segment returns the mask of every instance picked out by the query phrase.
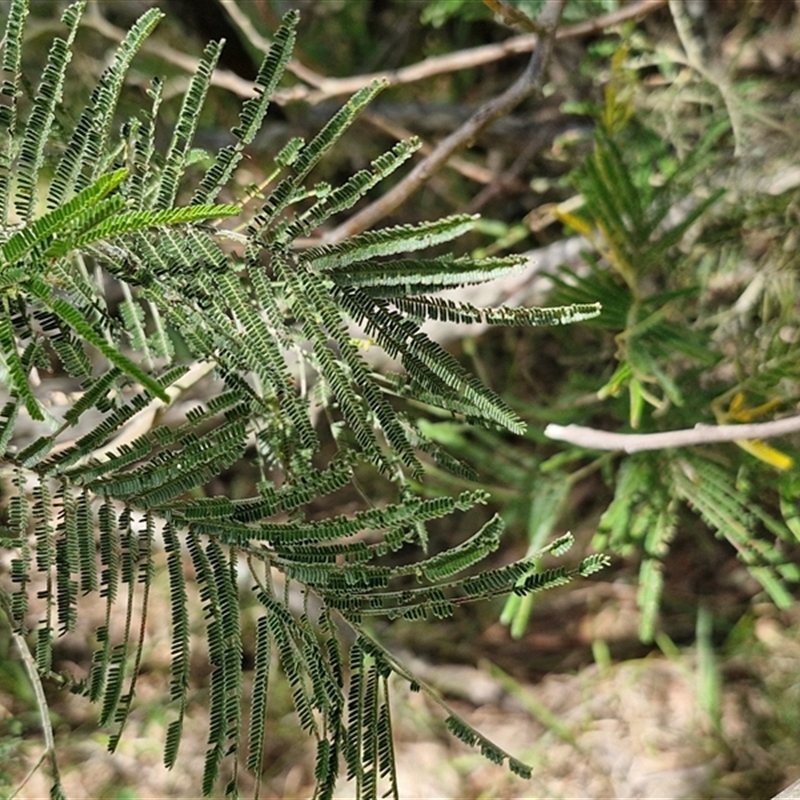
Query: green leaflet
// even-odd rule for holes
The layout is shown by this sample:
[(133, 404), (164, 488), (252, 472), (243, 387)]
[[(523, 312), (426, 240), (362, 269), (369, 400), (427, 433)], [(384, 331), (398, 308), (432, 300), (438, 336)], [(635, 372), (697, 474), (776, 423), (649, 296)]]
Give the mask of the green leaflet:
[[(237, 206), (216, 203), (262, 124), (292, 50), (299, 15), (287, 13), (257, 74), (255, 96), (244, 103), (233, 131), (236, 143), (208, 156), (206, 172), (198, 174), (195, 136), (222, 43), (207, 46), (167, 137), (159, 129), (163, 82), (155, 77), (146, 89), (144, 107), (120, 121), (118, 106), (133, 60), (162, 15), (148, 10), (127, 32), (84, 106), (60, 113), (84, 3), (66, 9), (64, 37), (55, 40), (29, 113), (17, 107), (27, 4), (12, 0), (6, 26), (0, 90), (0, 208), (4, 233), (0, 246), (0, 365), (11, 396), (0, 411), (0, 448), (10, 472), (6, 517), (10, 590), (1, 598), (16, 631), (27, 635), (31, 586), (37, 586), (36, 662), (41, 674), (49, 674), (56, 638), (78, 631), (87, 603), (102, 608), (88, 678), (74, 688), (95, 702), (112, 751), (119, 745), (136, 698), (137, 680), (147, 654), (148, 617), (155, 596), (169, 594), (170, 664), (163, 763), (177, 763), (196, 657), (208, 653), (208, 738), (199, 789), (211, 796), (242, 761), (259, 779), (269, 728), (269, 695), (282, 672), (301, 728), (316, 739), (317, 797), (331, 797), (344, 764), (361, 797), (400, 796), (394, 759), (390, 703), (391, 675), (420, 684), (367, 634), (361, 616), (420, 618), (449, 615), (458, 605), (514, 592), (528, 594), (592, 572), (605, 563), (601, 556), (539, 572), (533, 558), (481, 572), (482, 561), (499, 546), (503, 525), (497, 517), (449, 551), (392, 559), (393, 553), (428, 542), (427, 523), (487, 501), (483, 491), (427, 498), (409, 480), (422, 477), (425, 454), (461, 476), (470, 472), (427, 435), (401, 399), (419, 400), (452, 414), (522, 433), (524, 425), (511, 408), (419, 330), (419, 317), (515, 324), (564, 323), (597, 313), (592, 301), (573, 307), (508, 311), (449, 304), (432, 296), (438, 289), (490, 280), (519, 267), (521, 258), (414, 257), (469, 230), (475, 219), (467, 215), (368, 232), (334, 245), (295, 251), (292, 243), (353, 206), (410, 157), (419, 142), (400, 142), (339, 186), (308, 182), (309, 174), (382, 87), (378, 83), (360, 90), (309, 143), (294, 140), (276, 157), (276, 184), (244, 234), (223, 230), (217, 220), (240, 213)], [(38, 373), (68, 380), (68, 407), (28, 440), (17, 434), (20, 419), (47, 417), (32, 379)], [(388, 351), (402, 356), (407, 376), (375, 375), (347, 326), (360, 321)], [(364, 507), (344, 515), (325, 514), (324, 505), (376, 467), (391, 499), (366, 494)], [(221, 494), (213, 487), (242, 460), (257, 471), (244, 496)], [(526, 767), (477, 733), (466, 735), (488, 758), (524, 775)], [(45, 211), (35, 217), (43, 176), (50, 176)], [(559, 557), (571, 542), (564, 536), (542, 549)], [(251, 607), (239, 597), (247, 592), (257, 609), (250, 637)], [(53, 120), (76, 119), (66, 134)]]

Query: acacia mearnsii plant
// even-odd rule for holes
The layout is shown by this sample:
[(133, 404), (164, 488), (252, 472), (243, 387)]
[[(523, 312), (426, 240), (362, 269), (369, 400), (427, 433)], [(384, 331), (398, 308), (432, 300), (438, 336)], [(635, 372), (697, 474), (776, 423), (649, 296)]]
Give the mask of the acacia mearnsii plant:
[[(520, 258), (424, 257), (417, 252), (453, 240), (474, 223), (467, 215), (367, 232), (336, 244), (298, 250), (293, 243), (350, 206), (415, 152), (416, 141), (401, 142), (338, 187), (308, 181), (314, 167), (381, 87), (378, 83), (359, 92), (308, 142), (294, 138), (279, 152), (261, 209), (238, 229), (222, 226), (241, 209), (217, 201), (264, 120), (269, 100), (292, 51), (298, 14), (287, 13), (255, 80), (255, 97), (243, 103), (231, 145), (198, 156), (192, 140), (222, 43), (209, 43), (189, 84), (165, 152), (156, 147), (162, 84), (155, 78), (147, 90), (148, 105), (122, 121), (117, 107), (131, 61), (163, 15), (152, 8), (132, 26), (81, 111), (63, 112), (62, 95), (85, 2), (74, 3), (63, 14), (64, 35), (53, 40), (37, 89), (23, 75), (25, 0), (12, 0), (6, 18), (0, 93), (0, 366), (4, 398), (0, 416), (3, 576), (0, 605), (37, 690), (56, 797), (62, 794), (41, 682), (66, 686), (96, 702), (113, 751), (121, 738), (135, 699), (154, 584), (167, 581), (171, 616), (171, 674), (163, 712), (169, 716), (164, 763), (175, 765), (190, 696), (191, 631), (201, 626), (209, 659), (207, 752), (199, 789), (236, 794), (238, 769), (262, 772), (268, 696), (279, 669), (289, 686), (299, 726), (316, 741), (316, 797), (331, 797), (342, 764), (359, 797), (400, 796), (394, 766), (389, 691), (391, 675), (432, 695), (376, 638), (370, 619), (446, 617), (459, 605), (511, 592), (522, 596), (598, 570), (605, 560), (594, 554), (573, 567), (540, 568), (542, 553), (563, 554), (572, 540), (564, 535), (519, 562), (483, 570), (471, 569), (497, 547), (503, 523), (495, 516), (460, 545), (430, 556), (425, 523), (485, 502), (481, 490), (431, 499), (414, 492), (427, 462), (457, 472), (467, 469), (423, 434), (402, 402), (442, 409), (471, 423), (519, 433), (524, 427), (515, 412), (419, 330), (425, 318), (521, 325), (565, 324), (597, 314), (594, 302), (554, 308), (482, 309), (433, 297), (439, 288), (490, 280), (518, 267)], [(349, 485), (368, 468), (393, 486), (393, 503), (370, 502), (350, 516), (310, 517), (307, 506)], [(95, 652), (85, 677), (55, 671), (53, 655), (58, 639), (74, 631), (88, 605), (104, 607), (103, 621), (91, 634)], [(451, 733), (524, 777), (530, 768), (481, 735), (437, 698)], [(209, 494), (208, 483), (245, 456), (254, 460), (261, 476), (250, 497)], [(402, 373), (374, 374), (349, 326), (352, 322), (403, 365)], [(167, 425), (163, 415), (201, 376), (212, 374), (219, 389)], [(242, 586), (256, 601), (252, 674), (244, 677)], [(48, 382), (57, 378), (69, 401), (58, 416), (49, 405)], [(409, 549), (400, 567), (387, 564), (386, 556)], [(190, 619), (191, 598), (199, 598), (203, 619)]]

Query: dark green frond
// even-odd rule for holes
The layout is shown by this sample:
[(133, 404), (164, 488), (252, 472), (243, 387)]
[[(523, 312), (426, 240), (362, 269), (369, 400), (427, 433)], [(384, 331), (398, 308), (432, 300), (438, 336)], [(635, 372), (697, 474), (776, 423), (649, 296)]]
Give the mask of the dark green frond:
[(2, 59), (0, 66), (2, 73), (0, 85), (0, 225), (5, 228), (8, 224), (11, 198), (11, 173), (17, 133), (18, 117), (17, 103), (20, 95), (21, 67), (24, 23), (28, 13), (28, 2), (16, 2), (10, 4), (3, 38)]
[(248, 740), (247, 768), (256, 774), (260, 774), (266, 731), (266, 712), (271, 663), (271, 642), (266, 617), (261, 615), (256, 621), (256, 634), (254, 652), (253, 690), (250, 705), (250, 718)]
[(449, 577), (468, 568), (484, 558), (498, 547), (504, 526), (500, 516), (496, 516), (465, 542), (438, 555), (418, 563), (417, 567), (428, 580), (434, 581)]
[(251, 538), (259, 538), (279, 546), (289, 544), (312, 543), (345, 538), (361, 531), (373, 529), (390, 529), (408, 526), (446, 516), (457, 510), (466, 510), (488, 499), (483, 491), (461, 493), (458, 497), (440, 497), (428, 499), (414, 498), (399, 504), (357, 512), (352, 517), (338, 516), (311, 522), (295, 522), (290, 525), (264, 523), (249, 529)]
[(113, 364), (132, 379), (138, 382), (155, 397), (167, 401), (167, 396), (158, 382), (146, 373), (121, 352), (109, 344), (103, 337), (99, 336), (93, 327), (86, 321), (85, 317), (66, 301), (53, 295), (47, 285), (33, 278), (28, 285), (30, 292), (50, 311), (88, 343), (95, 347)]
[(488, 324), (537, 326), (550, 325), (564, 325), (598, 317), (601, 309), (598, 303), (545, 308), (505, 308), (479, 308), (467, 303), (460, 303), (441, 298), (423, 297), (416, 298), (394, 297), (391, 302), (401, 311), (420, 320), (436, 320), (455, 323), (484, 323)]
[(187, 698), (189, 675), (189, 622), (187, 604), (188, 600), (181, 558), (181, 551), (176, 532), (170, 522), (165, 525), (163, 533), (169, 579), (172, 626), (172, 657), (170, 687), (170, 700), (177, 705), (177, 718), (171, 722), (168, 730), (163, 763), (168, 767), (174, 766), (181, 734)]
[(401, 357), (404, 366), (413, 380), (434, 397), (439, 396), (448, 407), (455, 403), (461, 408), (468, 409), (471, 416), (492, 422), (520, 434), (525, 428), (515, 413), (497, 396), (473, 377), (446, 351), (427, 337), (414, 323), (391, 309), (387, 301), (369, 297), (354, 289), (336, 288), (336, 294), (342, 304), (392, 357)]
[(281, 26), (273, 38), (269, 51), (262, 62), (255, 80), (256, 96), (246, 101), (241, 110), (238, 123), (231, 131), (238, 140), (235, 145), (224, 147), (219, 152), (200, 183), (192, 200), (192, 205), (212, 202), (216, 198), (223, 187), (228, 184), (237, 165), (243, 156), (244, 147), (251, 143), (260, 129), (267, 112), (270, 98), (274, 91), (292, 52), (299, 15), (296, 11), (291, 11), (284, 15)]
[(361, 170), (336, 189), (326, 193), (311, 207), (286, 228), (280, 240), (288, 242), (300, 236), (306, 236), (334, 215), (350, 208), (374, 186), (406, 161), (420, 147), (420, 142), (415, 139), (399, 142), (393, 149), (372, 162), (370, 170)]
[[(163, 78), (131, 80), (131, 64), (162, 15), (154, 8), (140, 17), (113, 51), (85, 106), (63, 107), (84, 0), (64, 12), (65, 35), (52, 41), (36, 92), (21, 71), (26, 1), (11, 0), (0, 62), (0, 370), (7, 394), (0, 409), (0, 452), (8, 462), (0, 515), (8, 558), (8, 617), (22, 636), (34, 625), (37, 669), (48, 676), (57, 637), (80, 632), (84, 606), (98, 605), (88, 676), (74, 687), (96, 702), (113, 751), (118, 745), (136, 701), (137, 679), (145, 672), (153, 599), (168, 593), (171, 664), (165, 708), (164, 764), (175, 766), (190, 700), (190, 675), (196, 656), (207, 654), (209, 668), (199, 695), (209, 712), (202, 792), (236, 794), (240, 765), (260, 775), (271, 735), (268, 697), (284, 678), (301, 729), (316, 739), (316, 798), (333, 798), (342, 761), (362, 798), (399, 797), (389, 694), (394, 674), (418, 691), (422, 686), (360, 621), (369, 616), (416, 619), (448, 617), (461, 604), (515, 592), (523, 595), (592, 573), (606, 562), (591, 555), (574, 567), (540, 568), (543, 553), (560, 556), (572, 541), (565, 536), (516, 563), (481, 571), (482, 561), (498, 548), (503, 523), (497, 515), (460, 545), (429, 556), (427, 523), (487, 501), (484, 490), (439, 497), (409, 481), (424, 478), (421, 453), (463, 477), (472, 473), (427, 434), (415, 414), (422, 403), (472, 421), (521, 433), (525, 427), (514, 411), (419, 330), (422, 319), (507, 324), (562, 324), (596, 314), (592, 299), (553, 309), (482, 309), (429, 296), (439, 289), (489, 281), (519, 268), (525, 258), (413, 257), (418, 251), (448, 242), (474, 226), (469, 215), (363, 233), (340, 243), (303, 250), (292, 245), (352, 208), (417, 150), (419, 141), (400, 142), (339, 185), (308, 178), (383, 85), (375, 82), (356, 93), (308, 143), (296, 137), (281, 149), (259, 190), (265, 204), (246, 229), (224, 230), (218, 220), (240, 212), (216, 199), (238, 196), (233, 175), (260, 130), (293, 49), (298, 13), (287, 13), (232, 129), (236, 143), (211, 154), (193, 148), (223, 45), (208, 45), (179, 100)], [(364, 356), (352, 322), (404, 364), (405, 375), (379, 375)], [(447, 725), (498, 764), (509, 755), (452, 716)], [(253, 475), (229, 492), (219, 487), (242, 462)], [(343, 493), (359, 493), (365, 503), (336, 515)], [(255, 597), (254, 643), (246, 641), (253, 618), (239, 591)], [(53, 401), (50, 380), (63, 382), (66, 408)], [(189, 206), (178, 205), (188, 186), (200, 179)], [(658, 320), (641, 320), (649, 334), (661, 330)], [(119, 119), (120, 100), (135, 107)], [(253, 658), (253, 688), (244, 676)], [(394, 553), (421, 547), (424, 555)]]
[(70, 141), (59, 162), (54, 175), (47, 201), (47, 209), (54, 209), (63, 204), (74, 190), (80, 190), (94, 182), (108, 168), (109, 160), (105, 153), (116, 107), (131, 61), (145, 40), (164, 15), (160, 10), (153, 8), (144, 13), (131, 28), (117, 49), (113, 63), (101, 76), (87, 106), (82, 113)]
[(381, 81), (374, 81), (354, 94), (308, 144), (300, 150), (292, 165), (293, 172), (298, 183), (303, 179), (318, 162), (324, 154), (341, 136), (352, 123), (360, 111), (364, 109), (387, 84)]
[(17, 161), (16, 212), (20, 219), (27, 221), (31, 219), (37, 200), (37, 188), (43, 163), (44, 150), (50, 136), (56, 108), (61, 101), (66, 69), (72, 55), (71, 51), (81, 14), (85, 5), (85, 0), (70, 6), (70, 13), (64, 15), (63, 20), (69, 27), (68, 39), (55, 38), (52, 44), (34, 103), (27, 122)]
[(192, 145), (202, 106), (211, 83), (211, 78), (222, 49), (222, 42), (210, 42), (206, 47), (196, 70), (192, 75), (188, 89), (184, 95), (182, 104), (163, 165), (154, 205), (155, 209), (171, 209), (177, 195), (180, 180), (186, 168), (188, 154)]

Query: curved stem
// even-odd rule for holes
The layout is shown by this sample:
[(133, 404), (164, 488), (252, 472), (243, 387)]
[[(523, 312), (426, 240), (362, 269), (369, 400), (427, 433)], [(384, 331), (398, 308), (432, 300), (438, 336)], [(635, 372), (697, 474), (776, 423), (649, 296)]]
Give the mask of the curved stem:
[(646, 434), (633, 434), (609, 432), (576, 425), (561, 426), (549, 423), (544, 432), (547, 437), (595, 450), (621, 450), (629, 453), (723, 442), (770, 438), (800, 432), (800, 415), (764, 423), (725, 425), (710, 425), (698, 424), (694, 428)]

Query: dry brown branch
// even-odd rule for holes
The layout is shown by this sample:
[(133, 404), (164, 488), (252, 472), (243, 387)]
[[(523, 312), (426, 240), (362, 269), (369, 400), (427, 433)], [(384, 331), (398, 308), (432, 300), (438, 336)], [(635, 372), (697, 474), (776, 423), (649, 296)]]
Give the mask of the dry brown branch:
[[(235, 0), (219, 0), (232, 22), (250, 43), (265, 54), (269, 51), (270, 42), (257, 31), (246, 14), (242, 12)], [(294, 59), (290, 59), (286, 66), (287, 70), (303, 81), (315, 87), (321, 86), (325, 81), (325, 77), (315, 72)]]
[[(322, 78), (321, 82), (309, 81), (315, 88), (296, 87), (276, 93), (276, 103), (300, 100), (313, 104), (338, 96), (350, 95), (375, 80), (387, 80), (390, 87), (408, 84), (439, 75), (488, 64), (509, 56), (531, 52), (537, 44), (537, 34), (523, 34), (498, 43), (428, 58), (418, 63), (400, 69), (344, 78)], [(556, 33), (556, 40), (561, 41), (590, 35), (625, 21), (644, 17), (666, 4), (669, 0), (640, 0), (629, 6), (593, 19), (564, 28)]]
[(478, 195), (474, 197), (466, 209), (467, 213), (476, 214), (495, 197), (503, 193), (516, 190), (524, 190), (526, 185), (520, 176), (525, 167), (537, 152), (542, 149), (542, 144), (538, 137), (534, 137), (529, 140), (510, 166), (502, 172), (494, 176), (494, 179), (485, 186)]
[(483, 0), (484, 4), (492, 10), (494, 14), (503, 19), (504, 23), (510, 27), (514, 27), (536, 33), (542, 33), (537, 23), (525, 14), (508, 3), (503, 0)]
[[(389, 86), (411, 83), (433, 76), (493, 62), (509, 55), (529, 52), (536, 47), (537, 35), (530, 34), (511, 38), (501, 43), (429, 58), (417, 64), (397, 70), (341, 79), (329, 79), (305, 67), (293, 58), (286, 68), (314, 88), (301, 85), (276, 92), (273, 99), (280, 104), (301, 100), (313, 104), (337, 96), (351, 94), (376, 79), (387, 80)], [(445, 139), (420, 162), (415, 169), (388, 194), (332, 232), (325, 241), (335, 241), (366, 229), (390, 212), (421, 186), (463, 146), (495, 119), (507, 113), (536, 88), (527, 76), (529, 68), (507, 92), (482, 107), (460, 128)], [(622, 9), (555, 32), (548, 40), (548, 58), (553, 42), (590, 35), (627, 20), (640, 18), (666, 4), (669, 0), (641, 0)], [(252, 83), (226, 70), (216, 69), (211, 83), (244, 98), (256, 96)], [(144, 49), (189, 72), (195, 72), (199, 63), (197, 59), (150, 40), (144, 43)], [(259, 49), (268, 50), (269, 42), (258, 33), (233, 0), (221, 0), (231, 19)], [(123, 39), (124, 31), (109, 23), (98, 13), (88, 14), (85, 21), (105, 37), (118, 41)], [(459, 171), (481, 182), (486, 182), (486, 172), (465, 162), (453, 166)], [(546, 11), (537, 23), (546, 25)]]
[[(524, 99), (541, 88), (542, 73), (532, 78), (531, 72), (537, 61), (537, 53), (542, 52), (541, 67), (547, 63), (554, 42), (566, 38), (554, 27), (548, 28), (547, 16), (549, 9), (560, 7), (550, 5), (537, 21), (551, 31), (551, 35), (543, 40), (544, 48), (537, 48), (525, 73), (503, 94), (482, 106), (467, 122), (446, 138), (398, 184), (383, 196), (326, 235), (325, 241), (336, 242), (367, 229), (396, 208), (427, 181), (457, 150), (471, 142), (477, 134), (495, 119), (508, 113)], [(574, 35), (584, 35), (651, 11), (665, 4), (668, 0), (643, 0), (630, 7), (568, 29)], [(537, 36), (515, 37), (528, 40), (535, 44)], [(514, 40), (508, 40), (500, 46), (505, 46)]]
[[(328, 78), (317, 73), (292, 58), (286, 68), (306, 84), (279, 90), (274, 95), (274, 101), (279, 104), (300, 101), (316, 104), (334, 97), (350, 95), (378, 78), (387, 80), (389, 86), (405, 85), (438, 75), (492, 63), (508, 56), (532, 52), (538, 39), (534, 33), (509, 38), (502, 42), (429, 58), (421, 62), (397, 70), (343, 78)], [(556, 40), (561, 41), (590, 35), (627, 20), (640, 19), (666, 4), (669, 0), (640, 0), (617, 11), (558, 30)], [(179, 52), (149, 39), (143, 44), (143, 49), (190, 73), (196, 72), (200, 59)], [(227, 70), (216, 69), (212, 77), (212, 85), (223, 88), (244, 99), (254, 97), (256, 93), (251, 82)], [(126, 32), (107, 21), (99, 12), (91, 12), (84, 16), (84, 22), (105, 37), (114, 41), (122, 41)], [(225, 0), (224, 5), (232, 21), (249, 37), (254, 28), (231, 0)], [(256, 37), (250, 40), (261, 50), (267, 49), (270, 43), (256, 32)]]
[[(491, 184), (496, 180), (496, 176), (491, 170), (455, 156), (448, 161), (448, 166), (464, 176), (480, 184)], [(379, 113), (367, 110), (359, 114), (359, 119), (369, 123), (379, 130), (399, 140), (408, 139), (416, 135), (402, 126), (392, 122)], [(425, 156), (429, 155), (433, 150), (432, 145), (423, 143), (417, 152)]]
[(522, 75), (502, 94), (481, 106), (465, 123), (439, 143), (429, 155), (416, 165), (412, 171), (392, 189), (376, 201), (348, 219), (324, 237), (326, 242), (338, 242), (366, 229), (391, 212), (420, 187), (425, 184), (453, 153), (470, 142), (494, 120), (507, 114), (529, 96), (540, 93), (552, 51), (557, 28), (566, 0), (549, 0), (538, 20), (550, 34), (542, 37)]
[(563, 426), (550, 424), (545, 428), (545, 435), (549, 438), (596, 450), (618, 450), (630, 453), (648, 450), (655, 450), (714, 443), (771, 438), (800, 432), (800, 415), (770, 422), (735, 425), (698, 425), (693, 428), (647, 434), (630, 434), (609, 432), (576, 425)]

